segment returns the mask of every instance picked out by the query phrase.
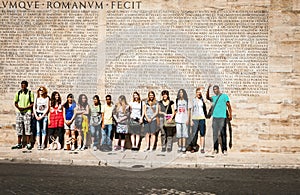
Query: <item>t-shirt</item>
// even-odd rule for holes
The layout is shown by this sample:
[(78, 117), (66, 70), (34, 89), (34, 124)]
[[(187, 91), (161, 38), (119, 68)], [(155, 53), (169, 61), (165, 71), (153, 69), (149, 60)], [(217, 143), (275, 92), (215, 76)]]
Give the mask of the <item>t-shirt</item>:
[[(156, 103), (151, 106), (150, 105), (147, 101), (146, 104), (146, 113), (144, 114), (146, 114), (148, 118), (152, 118), (156, 111), (157, 105), (157, 103)], [(153, 121), (156, 120), (156, 117), (152, 119)]]
[(49, 99), (48, 97), (44, 98), (42, 97), (40, 97), (36, 99), (35, 106), (36, 106), (35, 109), (36, 113), (40, 113), (45, 114), (43, 113), (47, 112), (49, 104)]
[(99, 115), (101, 111), (100, 110), (100, 106), (99, 105), (95, 106), (96, 105), (92, 105), (90, 106), (91, 112), (91, 116), (98, 116)]
[[(16, 93), (14, 98), (14, 102), (17, 102), (19, 107), (23, 107), (22, 108), (26, 107), (30, 105), (29, 96), (29, 90), (27, 90), (26, 93), (22, 91), (19, 95), (19, 92)], [(32, 103), (34, 100), (34, 95), (31, 91), (30, 94), (30, 99)], [(23, 111), (22, 112), (22, 113), (26, 113), (29, 112), (30, 114), (31, 110), (32, 109), (27, 109)], [(17, 108), (16, 112), (20, 112)], [(19, 97), (19, 102), (18, 99), (18, 95)]]
[(204, 104), (202, 100), (203, 99), (195, 98), (194, 98), (192, 102), (192, 119), (196, 120), (205, 119), (204, 108)]
[(226, 111), (227, 107), (226, 103), (230, 101), (228, 95), (224, 94), (221, 94), (220, 98), (218, 100), (217, 104), (215, 104), (216, 100), (217, 100), (218, 96), (213, 96), (212, 98), (214, 107), (213, 116), (215, 118), (226, 118)]
[(112, 113), (114, 108), (115, 107), (111, 104), (109, 107), (106, 103), (103, 107), (102, 105), (101, 112), (104, 113), (104, 121), (103, 121), (105, 125), (113, 124), (113, 118)]
[(143, 105), (144, 107), (144, 103), (142, 102), (130, 102), (130, 104), (129, 104), (131, 108), (131, 113), (130, 118), (137, 119), (135, 118), (139, 118), (140, 120), (141, 116), (141, 109)]
[[(166, 114), (172, 114), (172, 106), (174, 103), (171, 99), (169, 102), (169, 107), (167, 104), (166, 107), (163, 103), (163, 100), (161, 100), (160, 102), (159, 100), (160, 109), (161, 111), (159, 112), (166, 112)], [(167, 111), (165, 110), (168, 109)]]
[(74, 114), (74, 110), (76, 106), (76, 103), (71, 103), (73, 104), (69, 105), (69, 108), (65, 108), (65, 114), (66, 120), (71, 120)]
[(188, 119), (188, 104), (186, 100), (177, 100), (177, 104), (175, 104), (175, 110), (178, 110), (176, 111), (175, 122), (178, 123), (186, 123), (186, 122)]

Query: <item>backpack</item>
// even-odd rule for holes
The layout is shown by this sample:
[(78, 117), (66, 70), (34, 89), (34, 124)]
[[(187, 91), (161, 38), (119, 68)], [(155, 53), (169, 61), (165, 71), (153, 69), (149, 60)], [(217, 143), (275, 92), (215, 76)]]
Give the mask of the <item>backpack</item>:
[[(33, 102), (31, 100), (31, 92), (32, 91), (28, 90), (29, 100), (31, 105)], [(22, 90), (20, 90), (19, 92), (18, 90), (17, 102), (19, 102), (19, 97), (22, 92)]]

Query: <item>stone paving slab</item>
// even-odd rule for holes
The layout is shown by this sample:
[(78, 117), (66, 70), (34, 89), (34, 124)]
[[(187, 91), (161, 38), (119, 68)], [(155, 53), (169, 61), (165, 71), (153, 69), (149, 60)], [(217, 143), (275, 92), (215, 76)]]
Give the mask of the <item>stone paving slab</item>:
[(46, 164), (74, 165), (87, 166), (110, 166), (128, 169), (149, 169), (165, 167), (166, 168), (242, 168), (259, 169), (263, 168), (272, 169), (278, 168), (295, 169), (300, 169), (300, 157), (298, 153), (292, 154), (262, 153), (253, 153), (229, 152), (226, 157), (222, 154), (212, 155), (209, 151), (205, 154), (187, 152), (186, 154), (179, 153), (175, 150), (169, 153), (165, 152), (163, 153), (159, 151), (145, 152), (141, 151), (135, 152), (128, 150), (124, 152), (116, 151), (109, 152), (93, 151), (89, 149), (84, 151), (54, 151), (33, 149), (29, 152), (27, 149), (11, 150), (10, 147), (0, 147), (0, 162)]

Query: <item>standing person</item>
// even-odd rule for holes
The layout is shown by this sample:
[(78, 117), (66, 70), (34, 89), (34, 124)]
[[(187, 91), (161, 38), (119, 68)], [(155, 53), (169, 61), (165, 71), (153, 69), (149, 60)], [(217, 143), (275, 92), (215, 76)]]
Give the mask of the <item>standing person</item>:
[(141, 131), (143, 120), (142, 115), (143, 117), (143, 107), (144, 105), (141, 100), (140, 95), (138, 92), (134, 92), (133, 94), (133, 98), (132, 102), (129, 103), (131, 112), (130, 119), (129, 128), (129, 132), (131, 135), (131, 139), (132, 149), (133, 151), (137, 151), (139, 150), (138, 147), (140, 140)]
[(232, 118), (232, 111), (229, 98), (227, 94), (224, 94), (220, 92), (219, 86), (215, 85), (214, 84), (213, 89), (215, 96), (210, 97), (209, 94), (209, 90), (211, 86), (211, 84), (210, 83), (206, 95), (208, 100), (210, 100), (213, 104), (213, 111), (212, 115), (213, 119), (212, 125), (213, 131), (213, 137), (214, 149), (213, 154), (217, 154), (219, 150), (218, 145), (219, 145), (218, 140), (219, 136), (221, 139), (221, 144), (222, 154), (227, 155), (226, 124), (226, 117), (227, 119), (226, 112), (228, 108), (228, 118), (231, 122)]
[[(64, 109), (63, 115), (64, 117), (65, 138), (65, 145), (64, 149), (66, 150), (70, 149), (67, 146), (67, 144), (72, 144), (71, 149), (73, 152), (75, 149), (75, 143), (76, 139), (75, 128), (75, 124), (74, 120), (76, 115), (75, 114), (76, 103), (72, 94), (68, 94), (67, 97), (67, 101), (63, 104)], [(71, 135), (72, 139), (70, 141), (70, 137)]]
[(80, 94), (78, 100), (75, 110), (76, 115), (75, 122), (75, 129), (78, 131), (77, 144), (78, 145), (77, 150), (85, 150), (86, 148), (87, 139), (87, 135), (89, 128), (89, 122), (90, 108), (88, 104), (88, 99), (86, 95), (84, 94)]
[(152, 90), (148, 94), (148, 98), (145, 103), (144, 108), (144, 114), (141, 116), (144, 116), (146, 120), (146, 123), (144, 124), (144, 128), (146, 135), (145, 134), (146, 142), (146, 147), (145, 151), (149, 151), (147, 150), (153, 151), (154, 149), (154, 145), (156, 138), (157, 125), (158, 105), (156, 101), (155, 94)]
[(111, 134), (113, 127), (113, 111), (114, 107), (112, 102), (111, 95), (106, 95), (105, 100), (106, 98), (106, 103), (102, 108), (101, 110), (103, 122), (102, 123), (102, 128), (101, 133), (102, 131), (102, 137), (101, 142), (102, 148), (105, 152), (106, 150), (110, 151), (112, 146), (111, 135)]
[(198, 132), (200, 132), (200, 151), (201, 153), (205, 153), (204, 146), (205, 148), (205, 144), (206, 124), (207, 110), (203, 99), (202, 92), (201, 92), (203, 88), (199, 87), (196, 90), (196, 96), (197, 97), (193, 98), (192, 105), (191, 114), (192, 118), (191, 122), (192, 130), (191, 140), (190, 144), (191, 150), (192, 153), (196, 151), (197, 151)]
[(125, 151), (125, 137), (127, 133), (128, 135), (128, 124), (130, 117), (130, 108), (126, 100), (126, 97), (123, 95), (122, 94), (119, 98), (119, 100), (113, 111), (113, 116), (117, 124), (115, 138), (115, 144), (114, 149), (115, 151), (119, 149), (118, 145), (119, 141), (120, 139), (121, 141), (121, 150), (122, 152)]
[(62, 104), (62, 102), (60, 94), (56, 91), (55, 91), (51, 94), (50, 105), (50, 109), (48, 117), (49, 117), (48, 123), (49, 135), (49, 144), (51, 144), (55, 134), (57, 134), (57, 135), (59, 139), (59, 143), (63, 146), (64, 138), (64, 115), (63, 117), (64, 108)]
[(100, 99), (98, 95), (95, 95), (93, 98), (93, 105), (91, 105), (91, 114), (90, 127), (92, 146), (94, 151), (95, 151), (99, 148), (96, 147), (99, 145), (101, 126), (102, 120), (101, 110), (101, 106)]
[(165, 126), (165, 124), (170, 123), (172, 123), (172, 121), (175, 115), (174, 103), (171, 99), (170, 101), (169, 92), (170, 91), (164, 90), (161, 92), (162, 98), (162, 99), (163, 100), (159, 101), (159, 113), (161, 118), (160, 122), (161, 130), (162, 152), (165, 152), (167, 148), (168, 153), (172, 151), (173, 140), (173, 137), (175, 126), (173, 127), (169, 127)]
[(16, 130), (18, 138), (17, 143), (16, 145), (12, 146), (12, 149), (22, 149), (22, 142), (23, 130), (26, 137), (26, 141), (27, 145), (26, 146), (28, 150), (31, 150), (32, 148), (30, 141), (30, 137), (32, 133), (31, 128), (31, 119), (33, 103), (34, 99), (34, 95), (31, 91), (27, 89), (28, 85), (28, 81), (22, 81), (21, 84), (21, 90), (16, 93), (14, 99), (16, 109), (17, 107), (16, 116)]
[(188, 103), (188, 97), (186, 92), (184, 89), (180, 89), (178, 92), (177, 96), (175, 109), (176, 113), (175, 119), (176, 125), (176, 136), (178, 140), (178, 152), (182, 152), (185, 153), (186, 151), (186, 140), (188, 137), (188, 127), (190, 119), (190, 111)]
[[(37, 121), (36, 126), (37, 130), (37, 134), (36, 138), (37, 142), (37, 148), (38, 150), (42, 150), (45, 148), (45, 144), (47, 132), (48, 120), (48, 114), (50, 106), (50, 102), (49, 98), (47, 94), (47, 90), (45, 87), (41, 86), (37, 91), (37, 97), (35, 102), (34, 103), (33, 110), (35, 117)], [(39, 137), (41, 136), (42, 138)]]

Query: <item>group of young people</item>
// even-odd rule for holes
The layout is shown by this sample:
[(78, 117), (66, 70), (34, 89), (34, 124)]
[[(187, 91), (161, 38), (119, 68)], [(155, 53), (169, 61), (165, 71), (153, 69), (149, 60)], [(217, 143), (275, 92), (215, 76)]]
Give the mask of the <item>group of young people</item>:
[[(20, 149), (24, 146), (22, 144), (23, 130), (25, 135), (28, 150), (32, 150), (32, 143), (29, 141), (32, 134), (31, 124), (36, 125), (36, 135), (35, 139), (38, 151), (46, 148), (48, 142), (48, 149), (84, 150), (88, 148), (88, 134), (90, 134), (91, 147), (95, 150), (100, 149), (106, 151), (115, 150), (125, 151), (125, 145), (131, 145), (131, 150), (135, 151), (139, 151), (141, 147), (141, 138), (145, 137), (145, 151), (152, 151), (157, 149), (156, 145), (157, 137), (160, 131), (161, 139), (161, 152), (172, 151), (174, 134), (176, 135), (178, 147), (178, 152), (186, 152), (188, 148), (190, 152), (194, 152), (198, 150), (198, 133), (200, 133), (200, 152), (205, 153), (206, 120), (211, 114), (213, 118), (212, 125), (213, 129), (214, 153), (218, 153), (220, 144), (222, 153), (227, 154), (226, 127), (226, 120), (232, 120), (232, 113), (229, 99), (227, 95), (220, 93), (219, 86), (214, 86), (213, 89), (215, 96), (209, 97), (210, 84), (208, 88), (205, 99), (202, 93), (204, 88), (197, 88), (195, 97), (189, 100), (186, 92), (183, 88), (178, 91), (176, 100), (172, 101), (167, 90), (161, 91), (161, 100), (157, 100), (155, 93), (152, 91), (148, 92), (148, 97), (143, 100), (138, 92), (133, 92), (132, 99), (129, 103), (124, 95), (119, 96), (118, 101), (113, 104), (111, 95), (106, 95), (105, 100), (105, 104), (101, 104), (98, 94), (93, 96), (93, 103), (89, 105), (87, 96), (84, 94), (79, 95), (77, 103), (71, 93), (67, 97), (67, 101), (63, 104), (60, 94), (55, 90), (49, 98), (46, 87), (39, 87), (37, 91), (37, 96), (34, 100), (34, 95), (28, 88), (28, 81), (21, 81), (21, 90), (17, 92), (14, 99), (17, 110), (16, 117), (16, 127), (18, 138), (18, 143), (11, 148), (14, 149)], [(208, 113), (206, 108), (206, 100), (212, 101), (212, 107)], [(130, 136), (130, 144), (126, 144), (126, 136)], [(33, 115), (35, 120), (31, 119)]]

